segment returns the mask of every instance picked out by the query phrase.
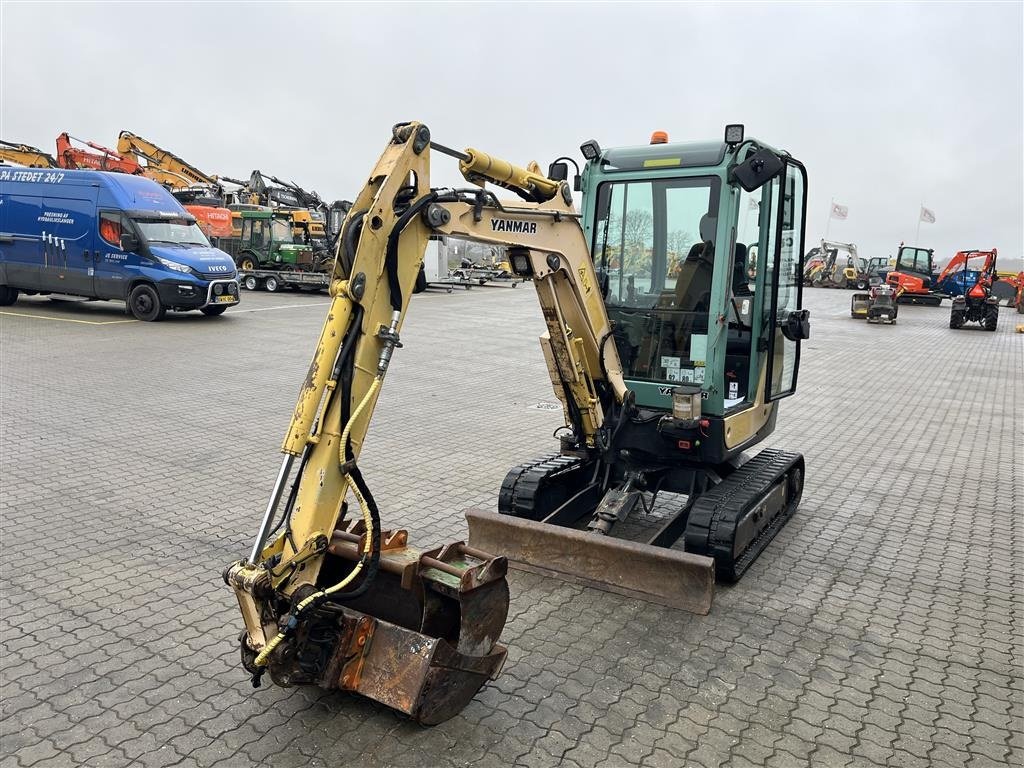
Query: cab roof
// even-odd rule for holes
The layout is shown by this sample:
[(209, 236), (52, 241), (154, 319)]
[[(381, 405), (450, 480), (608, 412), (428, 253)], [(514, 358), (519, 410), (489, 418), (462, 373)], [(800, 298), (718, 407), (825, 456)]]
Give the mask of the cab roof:
[(633, 171), (647, 171), (663, 169), (704, 167), (713, 168), (720, 166), (728, 155), (744, 147), (753, 146), (770, 150), (782, 157), (788, 157), (788, 154), (752, 137), (748, 137), (738, 145), (731, 146), (719, 140), (649, 144), (610, 148), (602, 151), (599, 160), (592, 164), (599, 167), (601, 173), (611, 173)]
[(705, 142), (682, 142), (642, 145), (611, 148), (603, 151), (600, 157), (600, 164), (603, 172), (644, 170), (679, 167), (711, 167), (720, 165), (725, 157), (727, 145), (719, 141), (707, 141)]

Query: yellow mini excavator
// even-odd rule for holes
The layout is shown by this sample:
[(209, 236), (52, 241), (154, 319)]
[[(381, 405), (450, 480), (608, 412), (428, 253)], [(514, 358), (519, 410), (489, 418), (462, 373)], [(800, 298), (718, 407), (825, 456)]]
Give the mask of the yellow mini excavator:
[[(648, 145), (602, 150), (595, 140), (582, 144), (586, 167), (569, 184), (569, 162), (553, 162), (545, 176), (534, 162), (524, 169), (474, 149), (454, 150), (434, 142), (423, 123), (395, 125), (391, 139), (343, 222), (332, 278), (330, 307), (282, 447), (285, 456), (250, 555), (223, 572), (239, 603), (246, 628), (240, 638), (243, 664), (257, 686), (266, 671), (277, 685), (311, 684), (361, 693), (430, 725), (454, 716), (501, 667), (506, 651), (498, 642), (510, 604), (505, 575), (510, 563), (644, 599), (706, 614), (716, 580), (737, 580), (794, 512), (803, 486), (803, 456), (774, 449), (743, 453), (774, 430), (779, 401), (796, 389), (801, 340), (809, 337), (808, 312), (800, 307), (807, 174), (795, 158), (745, 136), (742, 125), (727, 126), (722, 142), (672, 143), (659, 131)], [(405, 530), (386, 530), (358, 461), (375, 405), (400, 341), (402, 325), (429, 238), (447, 235), (507, 248), (512, 272), (534, 284), (546, 328), (540, 343), (565, 422), (555, 453), (511, 469), (500, 490), (496, 511), (469, 512), (469, 540), (422, 551), (410, 547)], [(435, 153), (455, 157), (471, 188), (430, 188), (430, 157)], [(622, 537), (627, 519), (644, 516), (658, 521), (641, 540)], [(516, 202), (498, 200), (488, 184), (516, 193)], [(582, 215), (573, 206), (573, 189), (583, 191)]]

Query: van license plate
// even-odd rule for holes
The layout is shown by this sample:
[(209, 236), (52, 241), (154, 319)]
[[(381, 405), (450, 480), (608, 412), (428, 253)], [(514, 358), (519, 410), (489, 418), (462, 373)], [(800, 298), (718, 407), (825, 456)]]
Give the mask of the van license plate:
[(216, 298), (216, 303), (234, 303), (235, 300), (233, 296), (227, 295), (223, 295)]

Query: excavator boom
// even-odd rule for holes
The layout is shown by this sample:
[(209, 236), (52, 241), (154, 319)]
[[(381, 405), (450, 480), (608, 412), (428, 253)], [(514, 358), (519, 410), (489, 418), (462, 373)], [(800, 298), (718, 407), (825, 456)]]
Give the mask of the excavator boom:
[[(88, 169), (126, 173), (134, 175), (139, 175), (143, 173), (143, 169), (135, 159), (130, 156), (123, 156), (115, 151), (94, 143), (75, 138), (64, 132), (57, 136), (56, 140), (57, 156), (57, 161), (60, 167), (70, 169)], [(72, 140), (78, 141), (97, 151), (94, 152), (72, 146)]]
[(217, 177), (206, 174), (176, 155), (139, 136), (127, 131), (120, 131), (117, 152), (123, 156), (132, 155), (145, 161), (147, 170), (152, 169), (170, 173), (177, 178), (185, 179), (189, 183), (182, 186), (196, 185), (220, 188)]
[(0, 161), (13, 163), (35, 168), (55, 168), (60, 167), (54, 157), (40, 149), (27, 145), (0, 140)]

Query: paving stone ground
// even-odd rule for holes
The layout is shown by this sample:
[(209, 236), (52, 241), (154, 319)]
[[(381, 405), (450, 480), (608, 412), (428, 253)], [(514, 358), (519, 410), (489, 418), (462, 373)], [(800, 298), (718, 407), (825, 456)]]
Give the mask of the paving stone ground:
[[(998, 766), (1024, 763), (1024, 648), (1022, 644), (1024, 507), (1024, 336), (1012, 333), (1019, 316), (1006, 309), (997, 333), (947, 328), (948, 308), (903, 307), (897, 327), (871, 326), (849, 319), (847, 292), (807, 290), (814, 332), (805, 347), (798, 395), (784, 402), (771, 445), (802, 451), (808, 466), (801, 509), (737, 587), (720, 588), (711, 615), (700, 617), (531, 575), (513, 574), (506, 671), (455, 719), (427, 729), (366, 700), (313, 688), (253, 690), (237, 662), (238, 610), (220, 576), (223, 566), (248, 552), (278, 466), (277, 450), (324, 313), (323, 296), (252, 294), (219, 320), (186, 314), (155, 325), (127, 322), (116, 304), (57, 305), (40, 298), (21, 301), (0, 317), (0, 537), (0, 766), (569, 766)], [(558, 414), (531, 406), (554, 401), (536, 339), (542, 326), (529, 285), (416, 296), (361, 462), (388, 524), (407, 526), (424, 547), (464, 536), (464, 509), (493, 506), (506, 469), (552, 448)]]

